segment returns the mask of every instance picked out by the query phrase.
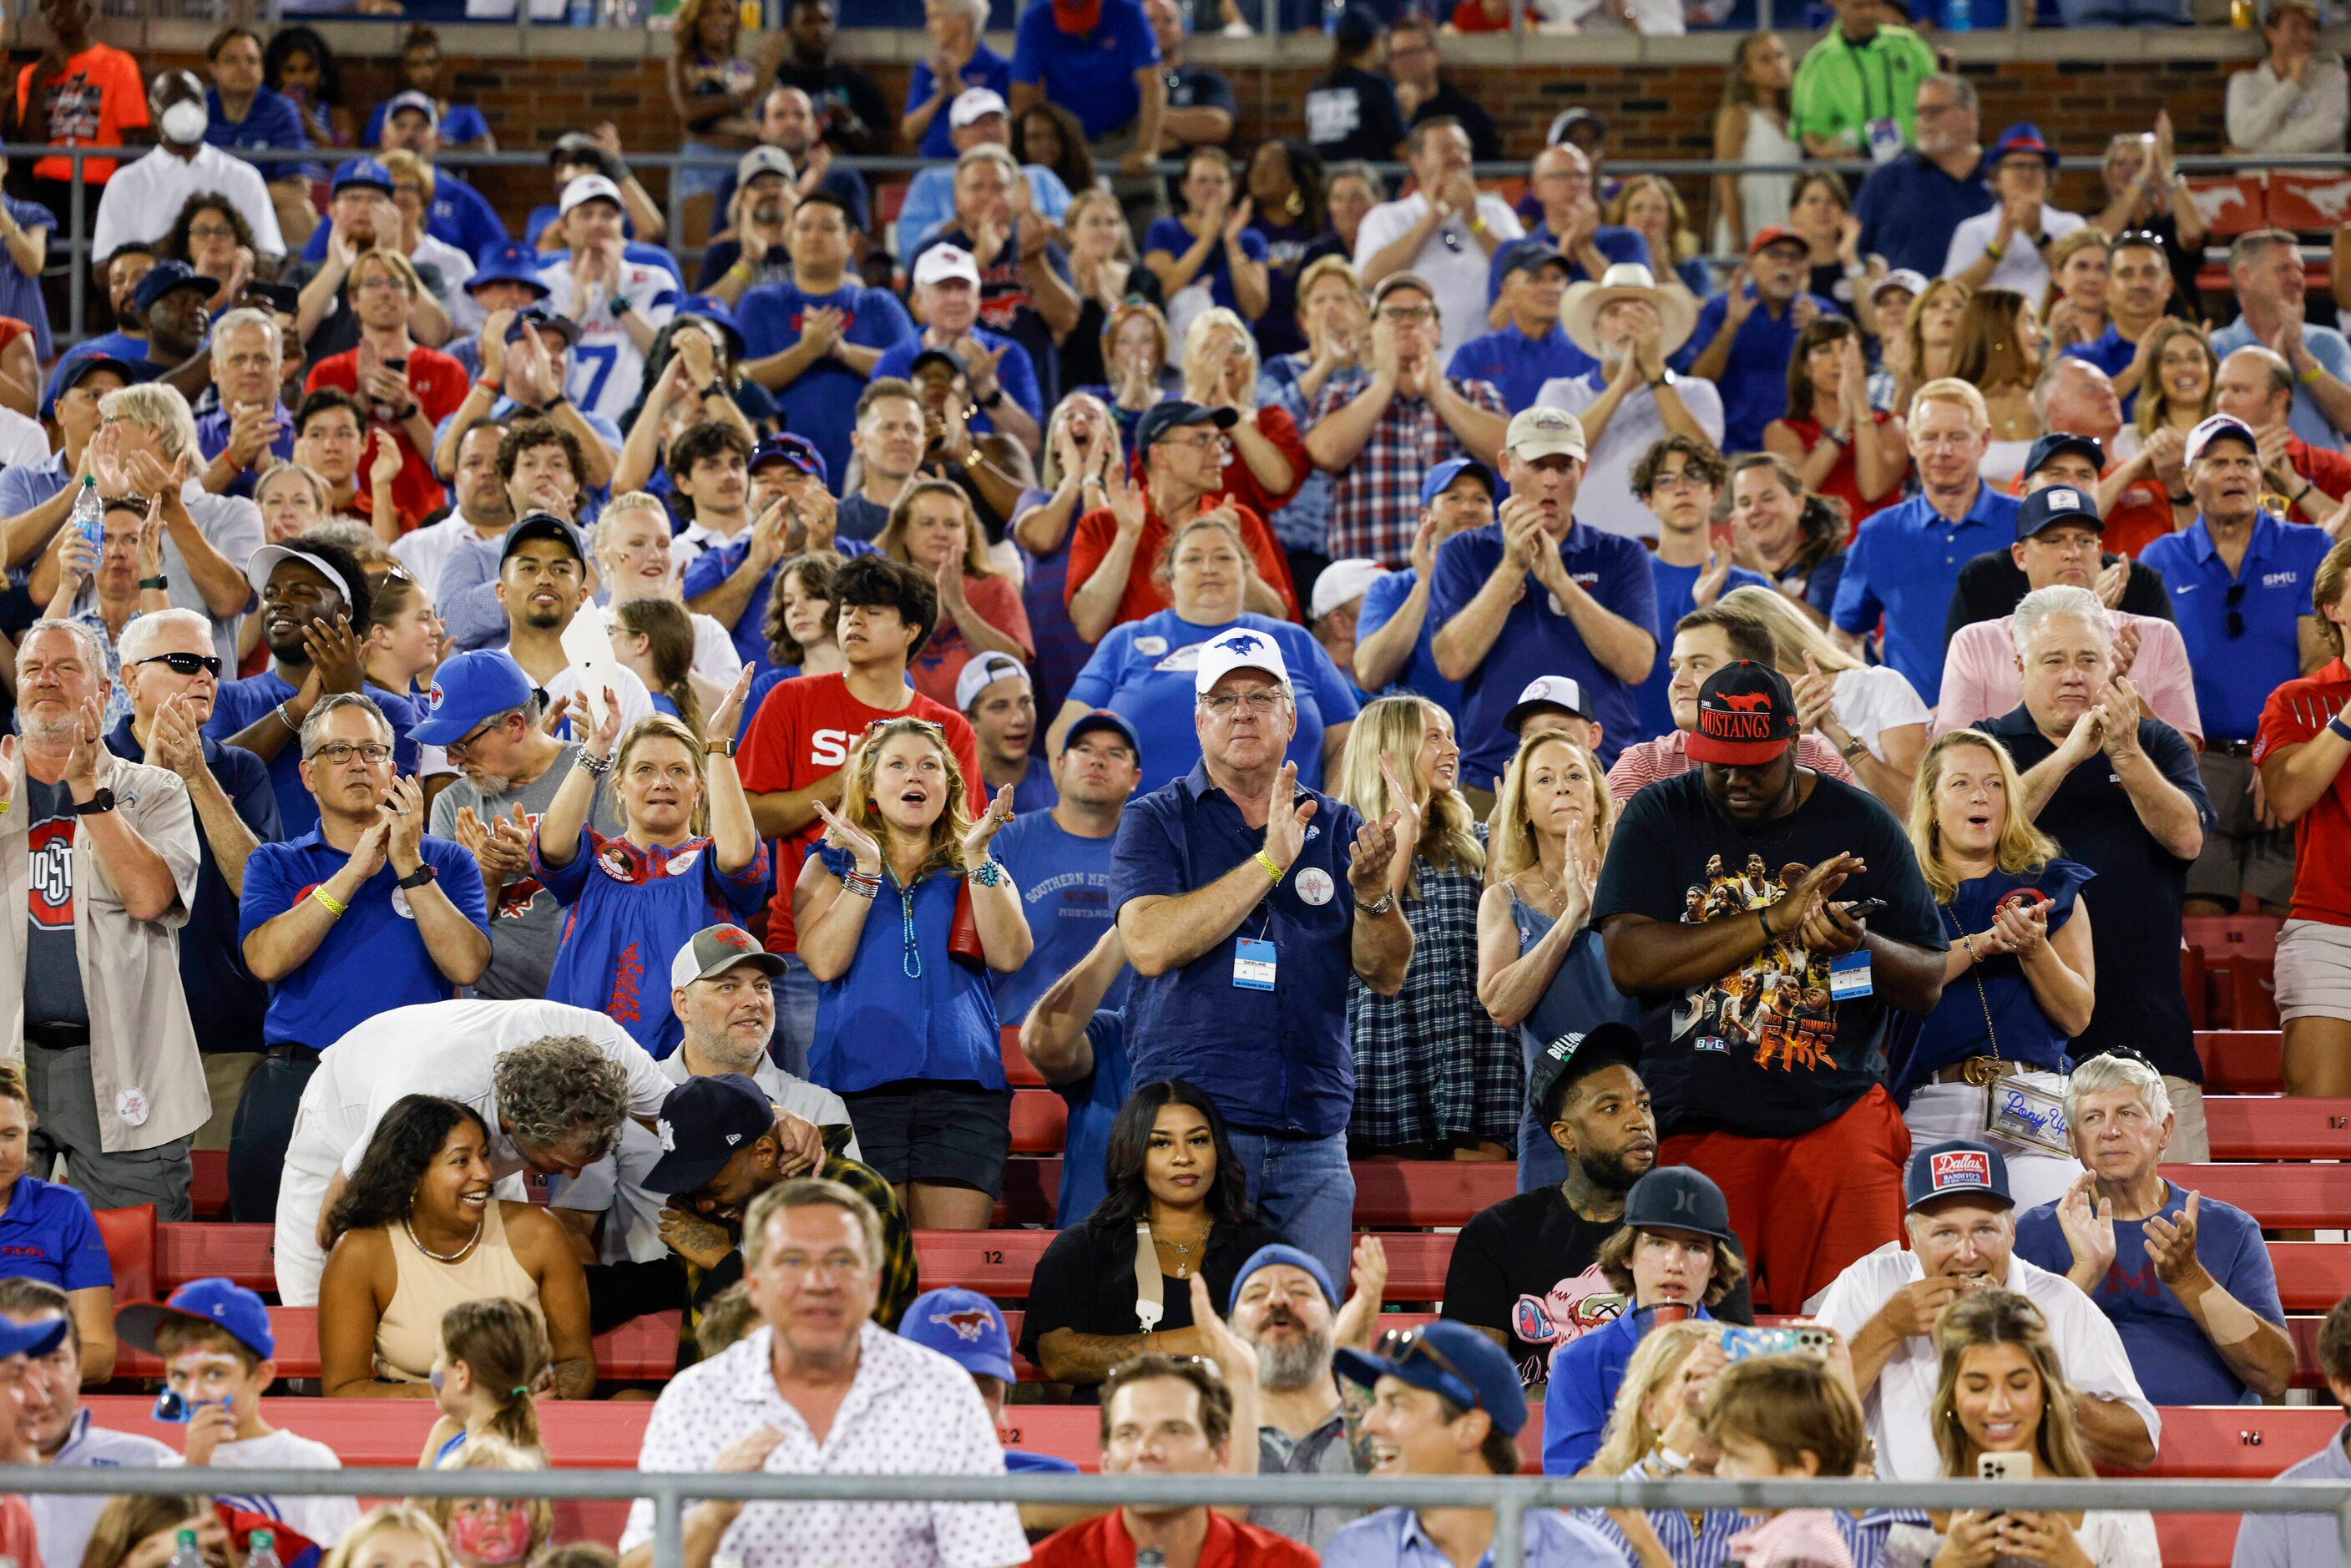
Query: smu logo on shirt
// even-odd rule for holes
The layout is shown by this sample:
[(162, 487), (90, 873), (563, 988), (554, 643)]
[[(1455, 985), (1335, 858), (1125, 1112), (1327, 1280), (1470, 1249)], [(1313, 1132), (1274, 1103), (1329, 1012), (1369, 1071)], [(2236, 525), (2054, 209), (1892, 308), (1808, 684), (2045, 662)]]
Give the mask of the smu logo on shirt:
[(2260, 584), (2265, 590), (2283, 586), (2292, 586), (2299, 580), (2299, 571), (2289, 570), (2284, 571), (2263, 573)]
[(858, 732), (835, 729), (818, 729), (811, 735), (810, 760), (812, 764), (836, 768), (846, 762), (850, 752), (858, 737)]
[(71, 852), (74, 841), (74, 821), (61, 819), (38, 824), (28, 836), (31, 868), (29, 908), (34, 924), (50, 929), (70, 929), (73, 924)]

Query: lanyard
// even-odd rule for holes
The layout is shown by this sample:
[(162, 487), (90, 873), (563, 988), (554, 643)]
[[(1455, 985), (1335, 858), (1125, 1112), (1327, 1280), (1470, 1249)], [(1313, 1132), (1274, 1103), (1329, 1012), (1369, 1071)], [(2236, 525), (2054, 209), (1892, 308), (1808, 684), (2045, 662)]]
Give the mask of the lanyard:
[[(1866, 45), (1855, 45), (1839, 33), (1839, 41), (1855, 73), (1862, 93), (1865, 122), (1880, 118), (1895, 118), (1891, 64), (1886, 57), (1876, 50), (1875, 36)], [(1864, 57), (1876, 58), (1887, 107), (1885, 115), (1881, 116), (1873, 111), (1867, 72), (1864, 64)]]

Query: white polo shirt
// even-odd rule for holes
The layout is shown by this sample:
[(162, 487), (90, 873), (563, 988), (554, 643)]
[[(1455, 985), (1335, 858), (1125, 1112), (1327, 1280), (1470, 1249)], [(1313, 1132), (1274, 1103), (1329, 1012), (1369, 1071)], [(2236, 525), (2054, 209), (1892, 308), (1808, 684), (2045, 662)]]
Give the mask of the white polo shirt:
[(120, 168), (103, 188), (90, 233), (91, 256), (102, 260), (124, 244), (164, 239), (190, 195), (212, 192), (226, 197), (252, 229), (254, 251), (258, 258), (283, 258), (286, 249), (273, 204), (261, 173), (252, 164), (206, 143), (185, 160), (162, 145)]
[[(2017, 236), (1981, 287), (2013, 290), (2037, 305), (2047, 289), (2051, 276), (2042, 252), (2031, 243), (2031, 236)], [(1961, 222), (1953, 232), (1941, 277), (1957, 276), (1983, 256), (1998, 233), (2001, 208), (1995, 207)], [(2042, 210), (2043, 233), (2052, 242), (2087, 225), (2085, 217), (2044, 204)]]
[[(2042, 1312), (2067, 1379), (2078, 1393), (2125, 1404), (2143, 1420), (2151, 1442), (2160, 1440), (2160, 1418), (2141, 1390), (2118, 1333), (2093, 1301), (2067, 1279), (2011, 1255), (2003, 1289), (2028, 1298)], [(1864, 1402), (1869, 1434), (1876, 1447), (1878, 1476), (1898, 1481), (1942, 1479), (1943, 1465), (1932, 1434), (1931, 1415), (1939, 1364), (1932, 1336), (1918, 1334), (1900, 1343)], [(1822, 1295), (1813, 1315), (1851, 1340), (1897, 1291), (1926, 1277), (1917, 1255), (1890, 1242), (1850, 1265)]]
[[(1426, 279), (1436, 293), (1442, 333), (1437, 361), (1440, 368), (1447, 366), (1459, 345), (1487, 333), (1487, 285), (1492, 255), (1462, 220), (1450, 218), (1433, 231), (1406, 268)], [(1371, 257), (1408, 233), (1430, 209), (1426, 196), (1417, 193), (1399, 201), (1378, 204), (1364, 216), (1359, 230), (1353, 263), (1361, 272)], [(1493, 193), (1479, 193), (1477, 214), (1499, 246), (1521, 237), (1524, 231), (1510, 204)]]

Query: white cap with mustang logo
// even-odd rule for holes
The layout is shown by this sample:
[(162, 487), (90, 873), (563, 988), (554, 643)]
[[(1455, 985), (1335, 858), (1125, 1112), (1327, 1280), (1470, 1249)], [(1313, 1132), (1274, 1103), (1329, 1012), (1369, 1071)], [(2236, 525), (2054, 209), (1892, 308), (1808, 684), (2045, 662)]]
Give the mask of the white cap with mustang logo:
[(1243, 626), (1220, 633), (1202, 647), (1196, 674), (1196, 694), (1207, 695), (1223, 676), (1238, 669), (1254, 669), (1265, 672), (1286, 686), (1290, 680), (1279, 644), (1269, 634)]
[(923, 252), (914, 266), (913, 282), (919, 287), (935, 285), (950, 279), (960, 278), (976, 287), (980, 286), (981, 279), (977, 264), (969, 252), (951, 245), (943, 244), (934, 246)]

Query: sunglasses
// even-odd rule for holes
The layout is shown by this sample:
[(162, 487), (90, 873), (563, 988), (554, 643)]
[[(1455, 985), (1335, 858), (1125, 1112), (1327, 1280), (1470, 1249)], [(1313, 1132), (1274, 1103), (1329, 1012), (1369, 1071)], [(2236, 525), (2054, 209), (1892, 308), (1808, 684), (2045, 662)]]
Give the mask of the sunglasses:
[(2229, 586), (2223, 600), (2226, 612), (2224, 626), (2226, 637), (2232, 641), (2241, 638), (2246, 631), (2246, 623), (2241, 607), (2246, 590), (2246, 584), (2241, 581)]
[(1479, 1408), (1482, 1404), (1475, 1385), (1443, 1353), (1426, 1340), (1426, 1325), (1407, 1330), (1390, 1330), (1383, 1334), (1375, 1348), (1376, 1358), (1401, 1365), (1417, 1358), (1435, 1367), (1447, 1385), (1437, 1391), (1465, 1409)]
[(134, 664), (162, 663), (177, 674), (193, 676), (201, 671), (218, 678), (224, 663), (218, 656), (179, 652), (174, 652), (135, 661)]

